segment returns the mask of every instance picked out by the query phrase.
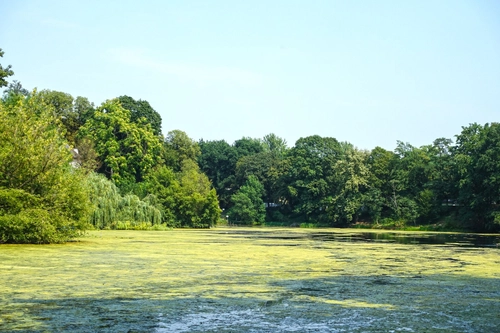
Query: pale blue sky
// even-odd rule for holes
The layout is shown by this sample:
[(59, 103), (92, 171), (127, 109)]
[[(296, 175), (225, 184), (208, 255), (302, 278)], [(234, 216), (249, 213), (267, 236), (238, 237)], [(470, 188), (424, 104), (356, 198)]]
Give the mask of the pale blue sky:
[(19, 81), (27, 88), (50, 89), (87, 97), (98, 106), (107, 99), (123, 95), (148, 101), (162, 116), (164, 133), (174, 129), (184, 130), (193, 139), (224, 139), (230, 143), (244, 136), (259, 138), (271, 132), (286, 139), (290, 147), (301, 137), (317, 134), (350, 142), (362, 149), (373, 149), (376, 145), (393, 150), (397, 139), (419, 147), (439, 137), (452, 138), (461, 131), (461, 127), (473, 122), (482, 123), (500, 121), (500, 0), (370, 1), (259, 1), (68, 1), (0, 0), (0, 46), (5, 52), (2, 65), (11, 64)]

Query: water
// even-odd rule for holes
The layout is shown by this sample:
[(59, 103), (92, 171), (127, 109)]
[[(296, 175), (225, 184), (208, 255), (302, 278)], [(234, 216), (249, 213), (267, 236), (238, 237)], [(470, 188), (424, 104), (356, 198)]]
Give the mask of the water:
[[(495, 234), (452, 233), (412, 232), (402, 232), (378, 231), (368, 232), (362, 231), (358, 232), (346, 231), (335, 231), (307, 232), (303, 233), (295, 232), (291, 229), (287, 231), (283, 229), (269, 230), (264, 232), (258, 229), (254, 231), (250, 229), (239, 230), (237, 228), (224, 232), (237, 236), (245, 236), (252, 239), (269, 239), (296, 240), (298, 245), (305, 240), (313, 240), (323, 242), (346, 242), (379, 243), (411, 244), (432, 245), (455, 246), (463, 247), (490, 248), (498, 248), (500, 245), (500, 234)], [(287, 246), (292, 246), (295, 244), (287, 244)]]
[(498, 247), (500, 243), (500, 235), (467, 234), (433, 233), (422, 233), (368, 232), (363, 232), (359, 233), (346, 234), (340, 233), (315, 233), (310, 236), (312, 239), (324, 241), (361, 242), (385, 242), (401, 244), (413, 244), (457, 246), (472, 247)]
[(149, 332), (153, 333), (190, 332), (445, 332), (484, 333), (497, 332), (500, 325), (500, 262), (499, 235), (489, 235), (391, 232), (337, 229), (216, 228), (209, 230), (178, 230), (162, 232), (140, 231), (96, 231), (80, 241), (68, 244), (45, 246), (21, 245), (0, 245), (0, 332), (65, 332), (80, 333)]

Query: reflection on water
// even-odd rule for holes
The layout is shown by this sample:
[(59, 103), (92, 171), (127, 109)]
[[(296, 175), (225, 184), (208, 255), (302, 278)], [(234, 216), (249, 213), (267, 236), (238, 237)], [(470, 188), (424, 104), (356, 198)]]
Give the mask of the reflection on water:
[(435, 233), (406, 233), (384, 232), (369, 232), (351, 233), (347, 234), (343, 233), (327, 233), (314, 233), (309, 236), (313, 239), (327, 241), (368, 242), (391, 242), (401, 244), (422, 244), (447, 245), (473, 247), (497, 247), (500, 242), (500, 235), (465, 234)]
[[(316, 241), (337, 242), (383, 242), (401, 244), (427, 244), (449, 246), (472, 247), (483, 247), (498, 248), (500, 245), (500, 235), (461, 233), (412, 232), (385, 232), (375, 231), (371, 232), (367, 231), (354, 232), (340, 231), (326, 231), (306, 233), (302, 233), (288, 232), (281, 229), (274, 232), (267, 230), (264, 232), (257, 229), (253, 230), (249, 229), (239, 230), (235, 228), (228, 233), (245, 237), (259, 239), (273, 239), (292, 240), (311, 239)], [(291, 246), (291, 244), (286, 245)]]

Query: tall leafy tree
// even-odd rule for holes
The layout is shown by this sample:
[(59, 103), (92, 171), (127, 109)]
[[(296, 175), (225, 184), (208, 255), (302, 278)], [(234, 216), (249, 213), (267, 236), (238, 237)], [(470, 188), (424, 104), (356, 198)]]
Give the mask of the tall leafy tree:
[(366, 213), (371, 220), (378, 222), (381, 218), (390, 216), (393, 212), (394, 202), (397, 201), (396, 195), (400, 190), (399, 182), (396, 178), (395, 166), (398, 161), (398, 157), (395, 153), (386, 150), (380, 147), (375, 147), (370, 153), (366, 161), (369, 172), (369, 186), (364, 200)]
[(161, 208), (162, 222), (171, 227), (181, 227), (181, 222), (177, 216), (178, 193), (180, 192), (180, 183), (178, 177), (172, 169), (163, 165), (160, 165), (153, 170), (147, 177), (146, 183), (147, 191), (155, 195)]
[(93, 103), (89, 102), (87, 98), (79, 96), (75, 99), (70, 94), (63, 92), (51, 90), (42, 90), (37, 94), (37, 98), (43, 99), (43, 102), (48, 104), (53, 107), (54, 116), (60, 120), (60, 122), (63, 126), (65, 136), (69, 143), (73, 145), (77, 145), (77, 133), (80, 127), (84, 125), (87, 119), (91, 117), (95, 109)]
[(431, 186), (436, 196), (438, 203), (450, 202), (458, 197), (456, 183), (456, 170), (452, 154), (453, 141), (451, 139), (443, 138), (437, 138), (428, 149), (431, 161), (434, 167), (434, 173), (431, 180)]
[(231, 206), (230, 197), (235, 191), (235, 170), (238, 159), (238, 155), (235, 148), (223, 140), (215, 141), (206, 141), (200, 140), (199, 145), (201, 153), (198, 158), (198, 163), (202, 172), (206, 174), (212, 183), (218, 194), (220, 202), (222, 208), (227, 209)]
[(335, 163), (342, 158), (344, 150), (339, 142), (334, 138), (315, 135), (298, 139), (296, 143), (290, 150), (287, 162), (289, 166), (283, 182), (287, 188), (287, 197), (286, 202), (294, 214), (298, 217), (306, 220), (329, 221), (328, 215), (326, 211), (327, 206), (331, 203), (337, 183), (334, 167)]
[(58, 91), (50, 90), (41, 90), (38, 95), (40, 97), (44, 100), (44, 102), (52, 106), (55, 114), (55, 116), (62, 118), (69, 116), (73, 110), (73, 104), (74, 98), (70, 94)]
[(190, 160), (196, 162), (198, 158), (201, 153), (200, 148), (197, 142), (191, 139), (185, 132), (178, 130), (174, 130), (169, 132), (165, 138), (164, 143), (164, 157), (166, 165), (172, 167), (176, 172), (180, 171), (185, 160)]
[(162, 206), (162, 214), (163, 222), (172, 227), (184, 227), (207, 228), (213, 226), (217, 223), (221, 211), (219, 207), (216, 191), (212, 187), (207, 177), (199, 169), (196, 163), (191, 160), (184, 160), (181, 171), (177, 173), (170, 168), (165, 166), (161, 166), (157, 168), (148, 176), (147, 187), (148, 191), (158, 199), (158, 203)]
[(130, 120), (135, 123), (139, 124), (143, 124), (145, 119), (145, 122), (150, 124), (153, 132), (156, 135), (161, 135), (162, 132), (161, 127), (162, 120), (160, 114), (152, 108), (148, 101), (142, 100), (134, 100), (132, 97), (124, 95), (117, 98), (117, 100), (121, 103), (122, 107), (130, 111)]
[(281, 204), (284, 194), (280, 181), (285, 169), (284, 156), (280, 156), (282, 154), (267, 150), (256, 154), (245, 156), (239, 159), (236, 165), (235, 174), (237, 184), (243, 184), (250, 175), (254, 175), (261, 182), (264, 187), (265, 191), (264, 199), (266, 203)]
[(114, 181), (118, 187), (125, 189), (137, 182), (142, 182), (153, 167), (160, 163), (160, 154), (162, 147), (159, 137), (155, 135), (147, 122), (140, 124), (132, 122), (130, 118), (130, 111), (123, 108), (118, 100), (108, 100), (100, 106), (80, 129), (79, 133), (80, 137), (89, 137), (95, 144), (95, 150), (99, 156), (102, 164), (98, 171)]
[(357, 219), (361, 213), (361, 209), (364, 203), (365, 195), (369, 185), (369, 170), (366, 164), (366, 160), (368, 156), (366, 152), (357, 150), (353, 147), (347, 147), (341, 158), (337, 160), (333, 166), (335, 175), (334, 178), (335, 182), (330, 193), (331, 200), (326, 208), (332, 225), (339, 226), (344, 226)]
[(262, 140), (262, 144), (263, 148), (266, 152), (270, 152), (276, 158), (283, 158), (285, 155), (288, 149), (287, 143), (285, 139), (279, 137), (273, 133), (264, 136)]
[(233, 145), (234, 148), (236, 153), (237, 159), (239, 159), (245, 156), (247, 156), (259, 153), (264, 151), (264, 147), (262, 144), (261, 140), (248, 137), (243, 137), (243, 138), (236, 140)]
[(180, 186), (179, 190), (176, 194), (177, 198), (176, 207), (177, 214), (176, 215), (177, 219), (183, 226), (199, 228), (207, 228), (215, 225), (219, 218), (221, 211), (217, 197), (216, 191), (212, 187), (208, 177), (200, 171), (198, 165), (192, 160), (189, 159), (184, 161), (180, 172), (178, 178)]
[(264, 192), (264, 188), (255, 176), (251, 175), (240, 189), (236, 193), (232, 195), (231, 200), (233, 202), (233, 206), (228, 213), (230, 221), (247, 224), (264, 222), (265, 216), (265, 205), (262, 199)]
[(488, 123), (483, 126), (474, 123), (462, 129), (461, 133), (457, 135), (456, 146), (454, 150), (454, 159), (457, 167), (459, 192), (460, 216), (465, 226), (479, 231), (492, 230), (500, 230), (500, 123)]

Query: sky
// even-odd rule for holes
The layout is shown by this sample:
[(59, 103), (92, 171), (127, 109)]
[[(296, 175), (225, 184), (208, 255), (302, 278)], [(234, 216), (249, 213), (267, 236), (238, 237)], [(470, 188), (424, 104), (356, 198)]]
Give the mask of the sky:
[(1, 66), (12, 65), (15, 75), (8, 80), (19, 80), (26, 89), (51, 89), (87, 98), (98, 106), (106, 100), (125, 95), (148, 101), (162, 117), (163, 133), (176, 129), (184, 131), (194, 140), (225, 140), (230, 144), (243, 137), (261, 138), (270, 132), (285, 139), (290, 147), (300, 138), (316, 135), (349, 142), (360, 149), (372, 149), (377, 146), (393, 151), (398, 140), (420, 147), (442, 137), (452, 139), (471, 123), (499, 122), (500, 114), (500, 0), (364, 1), (309, 0), (197, 1), (190, 0), (148, 1), (0, 0), (0, 47), (5, 53), (0, 62)]

